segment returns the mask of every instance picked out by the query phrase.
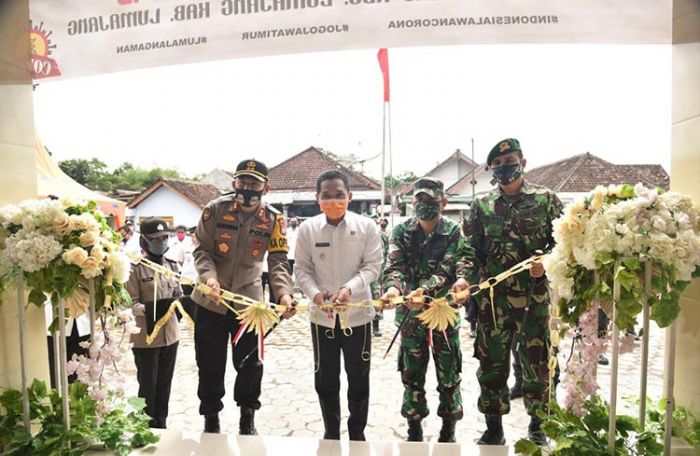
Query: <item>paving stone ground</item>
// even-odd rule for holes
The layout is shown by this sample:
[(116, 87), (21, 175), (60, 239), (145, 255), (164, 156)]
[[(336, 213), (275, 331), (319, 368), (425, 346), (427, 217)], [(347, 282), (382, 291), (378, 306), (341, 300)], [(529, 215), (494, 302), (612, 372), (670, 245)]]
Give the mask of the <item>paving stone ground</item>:
[[(284, 322), (265, 341), (265, 363), (261, 398), (262, 408), (256, 415), (256, 427), (262, 435), (323, 437), (323, 425), (317, 398), (313, 385), (313, 359), (309, 323), (306, 315), (298, 315)], [(400, 414), (400, 407), (403, 388), (397, 370), (397, 350), (396, 344), (386, 359), (381, 359), (394, 333), (393, 311), (389, 311), (381, 323), (383, 337), (372, 339), (371, 384), (369, 415), (366, 438), (373, 441), (393, 441), (405, 438), (406, 424)], [(196, 394), (198, 377), (193, 341), (193, 330), (183, 322), (181, 338), (172, 389), (168, 424), (169, 428), (200, 432), (203, 428), (203, 419), (198, 413), (199, 402)], [(461, 342), (463, 354), (463, 370), (462, 391), (465, 413), (457, 428), (459, 442), (470, 442), (478, 438), (484, 427), (483, 416), (475, 409), (479, 391), (476, 375), (478, 363), (472, 356), (473, 339), (469, 337), (466, 323), (461, 328)], [(664, 332), (653, 324), (650, 332), (649, 379), (648, 393), (655, 401), (661, 398), (663, 384)], [(638, 395), (641, 370), (641, 342), (636, 342), (634, 352), (620, 356), (618, 397)], [(434, 366), (431, 359), (426, 383), (427, 399), (432, 412), (424, 422), (426, 441), (436, 441), (441, 422), (434, 412), (438, 407)], [(238, 410), (233, 400), (234, 369), (230, 363), (227, 367), (225, 406), (220, 415), (222, 432), (237, 434)], [(503, 418), (507, 440), (512, 443), (526, 434), (529, 419), (524, 409), (522, 399), (513, 401), (511, 413)], [(120, 364), (129, 379), (127, 391), (135, 396), (138, 388), (132, 356), (127, 356)], [(598, 372), (602, 396), (608, 398), (610, 366), (600, 366)], [(346, 379), (343, 375), (341, 397), (344, 424), (347, 419)], [(568, 355), (567, 345), (563, 344), (560, 360)], [(622, 410), (637, 415), (634, 410), (626, 410)], [(342, 438), (348, 438), (344, 429)]]

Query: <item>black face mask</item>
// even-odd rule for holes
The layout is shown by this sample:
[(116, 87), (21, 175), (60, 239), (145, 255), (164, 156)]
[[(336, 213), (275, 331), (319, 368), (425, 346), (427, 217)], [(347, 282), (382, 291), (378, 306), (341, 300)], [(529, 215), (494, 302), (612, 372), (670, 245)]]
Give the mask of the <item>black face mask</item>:
[(141, 247), (145, 250), (150, 257), (159, 258), (163, 256), (167, 252), (169, 248), (168, 240), (152, 240), (145, 238), (143, 235), (140, 239), (140, 243)]
[(521, 165), (520, 163), (516, 163), (512, 164), (504, 165), (491, 169), (493, 176), (492, 184), (497, 183), (503, 185), (507, 185), (513, 182), (519, 178), (522, 174)]
[(236, 189), (235, 193), (236, 195), (236, 200), (243, 206), (247, 207), (251, 207), (255, 206), (260, 202), (263, 192), (262, 190)]

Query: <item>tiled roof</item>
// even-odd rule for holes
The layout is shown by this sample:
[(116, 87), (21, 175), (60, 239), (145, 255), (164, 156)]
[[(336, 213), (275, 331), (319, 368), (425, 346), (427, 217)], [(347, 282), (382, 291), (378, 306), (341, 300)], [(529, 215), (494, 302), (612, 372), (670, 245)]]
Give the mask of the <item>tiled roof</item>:
[(639, 182), (649, 187), (659, 187), (669, 189), (670, 178), (664, 169), (659, 165), (616, 165), (601, 159), (587, 152), (547, 165), (536, 168), (526, 172), (526, 179), (530, 182), (544, 186), (556, 192), (589, 192), (599, 185), (620, 184), (626, 183), (634, 185)]
[(351, 191), (370, 190), (381, 190), (381, 184), (362, 174), (351, 170), (341, 165), (317, 147), (309, 147), (309, 148), (269, 169), (269, 177), (272, 191), (286, 191), (290, 190), (301, 191), (315, 191), (316, 181), (320, 174), (331, 169), (337, 169), (348, 175)]
[(130, 202), (128, 207), (134, 208), (156, 190), (161, 187), (166, 187), (180, 194), (185, 198), (189, 200), (198, 207), (202, 208), (211, 201), (221, 196), (221, 192), (214, 186), (209, 184), (194, 181), (170, 179), (160, 179), (153, 184)]

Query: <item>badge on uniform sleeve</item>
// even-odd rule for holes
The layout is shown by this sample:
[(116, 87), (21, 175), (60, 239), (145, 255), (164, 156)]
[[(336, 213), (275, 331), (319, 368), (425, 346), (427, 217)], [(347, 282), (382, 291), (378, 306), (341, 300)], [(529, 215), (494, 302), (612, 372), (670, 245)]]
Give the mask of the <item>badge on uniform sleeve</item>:
[(269, 253), (275, 253), (279, 252), (288, 253), (288, 247), (285, 229), (286, 225), (282, 216), (277, 216), (276, 218), (274, 227), (270, 238), (269, 247)]
[(219, 252), (223, 254), (227, 254), (230, 249), (228, 243), (224, 242), (220, 242), (217, 246)]
[(207, 208), (204, 209), (202, 216), (203, 221), (207, 221), (211, 216), (211, 209), (207, 207)]

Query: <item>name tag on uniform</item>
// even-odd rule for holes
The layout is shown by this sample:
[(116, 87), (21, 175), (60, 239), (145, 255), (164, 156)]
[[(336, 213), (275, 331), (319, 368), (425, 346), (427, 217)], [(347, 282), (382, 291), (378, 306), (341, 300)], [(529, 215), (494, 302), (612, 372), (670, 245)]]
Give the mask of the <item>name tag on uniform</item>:
[(315, 243), (315, 247), (330, 247), (330, 243), (329, 242), (326, 242), (322, 243)]
[(154, 277), (147, 277), (140, 280), (143, 282), (149, 282), (154, 280)]

